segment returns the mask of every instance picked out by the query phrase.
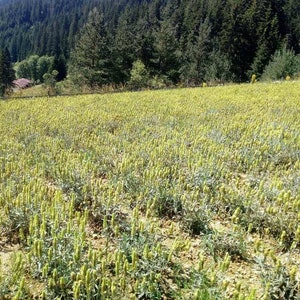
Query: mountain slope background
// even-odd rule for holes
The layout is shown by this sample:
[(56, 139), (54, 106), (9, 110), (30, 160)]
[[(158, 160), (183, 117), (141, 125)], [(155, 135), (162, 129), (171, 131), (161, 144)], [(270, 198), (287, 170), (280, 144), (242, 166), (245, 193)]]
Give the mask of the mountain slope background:
[(76, 0), (72, 1), (62, 0), (1, 0), (0, 5), (0, 48), (8, 48), (13, 62), (21, 61), (34, 54), (40, 55), (63, 56), (68, 60), (83, 27), (91, 11), (96, 7), (102, 15), (106, 38), (113, 67), (119, 76), (111, 76), (119, 82), (128, 81), (133, 63), (138, 60), (142, 61), (152, 76), (157, 76), (169, 82), (178, 82), (195, 83), (215, 78), (221, 81), (247, 81), (252, 74), (261, 75), (275, 52), (283, 48), (292, 50), (295, 54), (299, 53), (300, 29), (300, 2), (293, 0), (250, 1), (242, 0), (231, 1), (219, 0), (152, 0)]
[(9, 1), (5, 0), (0, 7), (0, 45), (9, 49), (13, 61), (20, 61), (33, 54), (42, 55), (57, 55), (62, 53), (67, 56), (70, 48), (73, 44), (76, 33), (86, 20), (89, 12), (93, 7), (98, 6), (102, 9), (99, 1), (95, 0), (75, 0), (71, 1), (61, 0), (13, 0)]

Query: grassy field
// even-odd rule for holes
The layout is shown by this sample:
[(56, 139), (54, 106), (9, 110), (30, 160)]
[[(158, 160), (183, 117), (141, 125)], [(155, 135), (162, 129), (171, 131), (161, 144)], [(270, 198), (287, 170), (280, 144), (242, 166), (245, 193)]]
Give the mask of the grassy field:
[(260, 84), (144, 92), (0, 101), (0, 299), (256, 299), (299, 299), (300, 293), (300, 82), (286, 82), (278, 84)]

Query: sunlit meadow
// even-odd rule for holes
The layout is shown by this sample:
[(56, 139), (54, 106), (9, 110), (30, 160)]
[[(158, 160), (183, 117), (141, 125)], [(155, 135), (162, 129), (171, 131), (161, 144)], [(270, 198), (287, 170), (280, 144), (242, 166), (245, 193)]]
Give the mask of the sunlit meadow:
[(264, 84), (260, 83), (228, 86), (81, 96), (8, 100), (0, 103), (0, 299), (262, 299), (299, 299), (300, 249), (300, 82), (284, 82), (276, 84)]

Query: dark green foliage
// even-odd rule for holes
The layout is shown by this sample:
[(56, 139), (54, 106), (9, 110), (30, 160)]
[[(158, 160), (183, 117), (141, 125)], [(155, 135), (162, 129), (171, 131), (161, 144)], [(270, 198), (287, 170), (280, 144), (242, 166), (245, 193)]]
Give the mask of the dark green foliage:
[(111, 73), (110, 64), (110, 54), (108, 33), (104, 22), (103, 15), (95, 8), (90, 14), (87, 22), (80, 33), (79, 39), (76, 43), (74, 51), (71, 54), (70, 75), (74, 82), (78, 84), (85, 84), (93, 88), (99, 85), (110, 83), (110, 71)]
[(55, 68), (54, 57), (44, 56), (33, 55), (20, 62), (15, 64), (16, 74), (18, 78), (26, 78), (30, 79), (35, 82), (38, 83), (44, 82), (44, 75), (47, 73), (52, 73), (54, 66)]
[(155, 71), (159, 73), (157, 75), (161, 76), (163, 75), (167, 77), (171, 82), (177, 82), (179, 78), (179, 60), (181, 55), (178, 42), (176, 39), (176, 27), (172, 24), (166, 20), (162, 22), (158, 31), (154, 33), (154, 39), (155, 41), (153, 45), (154, 46), (153, 57), (150, 62)]
[[(151, 87), (159, 87), (182, 83), (186, 85), (197, 85), (205, 81), (217, 84), (229, 81), (249, 81), (253, 73), (259, 78), (275, 52), (285, 44), (297, 54), (300, 50), (299, 41), (300, 36), (299, 3), (293, 0), (249, 1), (245, 0), (227, 1), (215, 0), (211, 1), (177, 0), (140, 1), (136, 0), (77, 0), (72, 2), (64, 0), (15, 0), (4, 2), (0, 6), (0, 47), (8, 47), (14, 61), (21, 61), (32, 55), (56, 57), (53, 68), (58, 71), (57, 81), (63, 80), (67, 76), (66, 63), (69, 67), (68, 71), (75, 83), (86, 84), (92, 88), (108, 84), (124, 84), (130, 81), (133, 63), (141, 59), (149, 73)], [(91, 24), (91, 10), (100, 12)], [(97, 41), (94, 45), (92, 40)]]
[(51, 56), (58, 56), (61, 54), (67, 55), (74, 43), (75, 35), (86, 20), (89, 12), (92, 8), (99, 4), (99, 0), (76, 0), (72, 1), (60, 0), (48, 0), (44, 1), (34, 0), (17, 0), (15, 1), (7, 1), (7, 4), (0, 6), (0, 45), (6, 45), (11, 52), (13, 61), (20, 61), (26, 59), (29, 55), (36, 54), (40, 56), (46, 55)]
[(231, 64), (231, 62), (227, 55), (223, 53), (219, 50), (213, 50), (208, 57), (207, 62), (205, 62), (204, 67), (205, 73), (204, 78), (205, 82), (210, 82), (220, 84), (227, 82), (232, 81)]
[(4, 95), (7, 90), (12, 87), (12, 83), (15, 78), (15, 71), (14, 71), (12, 66), (10, 54), (7, 48), (4, 50), (0, 50), (0, 97)]
[(285, 20), (285, 24), (287, 31), (288, 46), (289, 48), (293, 48), (298, 53), (300, 49), (299, 50), (300, 44), (299, 46), (300, 34), (300, 13), (299, 15), (300, 7), (300, 2), (296, 0), (291, 0), (287, 1), (284, 1), (283, 8)]
[(211, 39), (212, 26), (207, 18), (206, 20), (199, 25), (199, 29), (197, 33), (192, 32), (188, 34), (186, 44), (182, 46), (184, 50), (182, 56), (184, 63), (181, 67), (180, 71), (181, 75), (180, 74), (181, 79), (184, 83), (188, 85), (193, 84), (199, 84), (203, 79), (205, 75), (204, 69), (204, 65), (208, 65), (208, 57), (212, 42)]
[(52, 70), (56, 70), (58, 73), (55, 79), (57, 80), (55, 81), (61, 81), (65, 79), (67, 75), (67, 69), (66, 60), (64, 56), (65, 55), (62, 55), (54, 57), (53, 63), (51, 67)]
[(257, 11), (255, 12), (254, 19), (257, 23), (256, 28), (256, 34), (258, 38), (257, 48), (252, 66), (252, 73), (257, 75), (261, 75), (265, 66), (268, 62), (270, 60), (271, 56), (280, 44), (279, 33), (279, 25), (278, 16), (272, 7), (270, 1), (260, 1), (257, 5)]

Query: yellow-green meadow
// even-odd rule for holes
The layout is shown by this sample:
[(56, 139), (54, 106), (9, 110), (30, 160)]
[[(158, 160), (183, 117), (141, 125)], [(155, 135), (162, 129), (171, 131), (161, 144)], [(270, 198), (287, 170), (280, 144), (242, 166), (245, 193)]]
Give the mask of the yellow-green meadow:
[(298, 299), (300, 292), (300, 113), (300, 81), (267, 84), (259, 83), (227, 86), (64, 97), (38, 98), (0, 101), (0, 299), (262, 299)]

